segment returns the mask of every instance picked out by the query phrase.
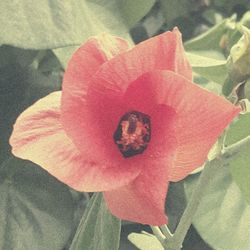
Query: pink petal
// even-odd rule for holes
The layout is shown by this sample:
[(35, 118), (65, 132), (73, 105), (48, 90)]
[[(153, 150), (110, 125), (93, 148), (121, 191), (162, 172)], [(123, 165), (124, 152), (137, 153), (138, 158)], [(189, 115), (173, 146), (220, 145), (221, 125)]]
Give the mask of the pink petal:
[[(106, 34), (101, 35), (90, 39), (77, 50), (73, 55), (70, 61), (67, 69), (64, 75), (63, 83), (62, 106), (62, 122), (67, 134), (70, 136), (80, 149), (85, 140), (81, 130), (82, 128), (82, 124), (85, 123), (85, 118), (82, 114), (82, 110), (86, 105), (85, 101), (87, 92), (90, 84), (90, 80), (102, 64), (114, 56), (127, 50), (128, 46), (127, 42), (122, 39)], [(79, 141), (82, 142), (79, 146)]]
[(79, 150), (75, 146), (65, 133), (62, 127), (60, 119), (60, 104), (61, 92), (55, 92), (40, 100), (30, 107), (19, 116), (14, 126), (14, 130), (10, 139), (13, 154), (21, 158), (30, 160), (44, 168), (51, 174), (61, 181), (80, 191), (100, 191), (113, 189), (125, 185), (135, 178), (140, 173), (140, 168), (135, 168), (134, 166), (123, 168), (116, 165), (102, 165), (101, 161), (98, 165), (95, 161), (90, 161), (84, 154), (80, 154)]
[(104, 86), (109, 89), (116, 91), (122, 90), (125, 91), (129, 84), (145, 73), (155, 70), (168, 70), (173, 71), (191, 80), (192, 78), (192, 70), (186, 58), (181, 39), (181, 34), (176, 27), (173, 32), (166, 32), (158, 36), (149, 39), (137, 45), (130, 50), (115, 57), (106, 63), (102, 65), (100, 69), (93, 78), (92, 84)]
[(186, 57), (184, 48), (182, 42), (182, 36), (177, 27), (172, 31), (175, 33), (177, 41), (176, 43), (175, 58), (175, 66), (173, 71), (178, 74), (183, 76), (189, 80), (192, 80), (192, 68)]
[(165, 161), (152, 161), (146, 162), (142, 173), (131, 183), (123, 187), (114, 190), (108, 191), (104, 193), (105, 200), (112, 214), (122, 219), (136, 222), (144, 224), (155, 225), (162, 225), (167, 223), (167, 218), (165, 215), (164, 206), (165, 208), (165, 201), (168, 185), (168, 173), (166, 170), (171, 168), (171, 164), (172, 160), (170, 154), (168, 158), (165, 158)]
[(175, 136), (178, 144), (176, 154), (175, 162), (173, 167), (169, 172), (169, 180), (176, 181), (183, 179), (192, 171), (203, 164), (207, 158), (208, 152), (219, 136), (240, 110), (225, 99), (207, 91), (194, 84), (185, 78), (170, 71), (156, 71), (148, 74), (148, 78), (155, 84), (161, 84), (165, 86), (160, 94), (163, 98), (165, 94), (165, 104), (172, 107), (175, 110), (176, 114)]

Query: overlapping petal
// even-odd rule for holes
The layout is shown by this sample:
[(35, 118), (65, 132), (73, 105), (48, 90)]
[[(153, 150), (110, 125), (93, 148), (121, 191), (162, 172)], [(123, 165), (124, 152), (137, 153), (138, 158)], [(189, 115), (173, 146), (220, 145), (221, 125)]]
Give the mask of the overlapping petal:
[(62, 103), (61, 107), (62, 111), (62, 121), (64, 128), (68, 134), (78, 146), (80, 151), (82, 147), (82, 144), (86, 144), (85, 140), (86, 134), (81, 130), (84, 130), (84, 125), (87, 118), (84, 115), (81, 109), (86, 107), (86, 95), (90, 84), (90, 80), (103, 63), (120, 53), (125, 52), (129, 47), (128, 43), (124, 40), (108, 34), (101, 34), (100, 36), (91, 38), (74, 53), (69, 63), (63, 79)]
[(169, 170), (169, 179), (172, 181), (177, 181), (184, 178), (195, 169), (203, 164), (207, 158), (208, 153), (214, 143), (225, 128), (239, 112), (240, 108), (233, 105), (222, 97), (217, 96), (201, 88), (182, 76), (170, 71), (155, 71), (147, 74), (148, 81), (161, 86), (161, 90), (156, 94), (161, 95), (162, 101), (163, 102), (174, 109), (176, 113), (175, 122), (175, 129), (174, 134), (177, 140), (176, 157), (172, 169)]
[(40, 100), (23, 112), (16, 121), (12, 135), (10, 139), (13, 154), (21, 158), (30, 160), (39, 165), (45, 169), (54, 176), (63, 182), (80, 191), (101, 191), (113, 189), (119, 187), (128, 183), (136, 177), (140, 172), (140, 167), (136, 168), (129, 166), (122, 168), (115, 164), (103, 164), (99, 162), (90, 161), (86, 156), (79, 151), (66, 134), (62, 127), (60, 119), (61, 114), (60, 107), (61, 92), (55, 92)]
[(179, 74), (190, 80), (192, 79), (192, 72), (191, 67), (186, 58), (181, 39), (181, 34), (176, 27), (172, 32), (167, 32), (155, 37), (149, 39), (137, 45), (133, 48), (125, 53), (120, 54), (107, 62), (108, 63), (103, 64), (99, 71), (94, 76), (91, 84), (99, 84), (115, 91), (126, 89), (130, 83), (134, 81), (143, 74), (153, 70), (169, 70)]
[(145, 224), (154, 225), (162, 225), (167, 223), (167, 218), (164, 212), (166, 192), (167, 194), (168, 182), (166, 181), (168, 178), (168, 174), (166, 170), (171, 167), (173, 160), (170, 153), (168, 159), (167, 157), (162, 161), (155, 161), (145, 162), (145, 167), (143, 171), (134, 181), (127, 185), (117, 189), (105, 192), (104, 194), (105, 200), (111, 212), (118, 217), (122, 219), (133, 221)]

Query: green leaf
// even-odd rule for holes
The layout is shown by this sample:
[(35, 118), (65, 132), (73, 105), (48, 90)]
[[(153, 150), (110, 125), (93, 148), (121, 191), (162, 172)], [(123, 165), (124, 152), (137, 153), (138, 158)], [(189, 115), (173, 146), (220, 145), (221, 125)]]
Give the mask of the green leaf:
[(197, 75), (194, 71), (195, 74), (193, 74), (193, 81), (202, 87), (206, 89), (211, 92), (216, 93), (214, 94), (220, 95), (222, 91), (222, 86), (219, 84), (212, 81), (210, 81), (203, 77), (198, 74)]
[[(238, 187), (232, 179), (228, 166), (218, 166), (218, 172), (211, 181), (209, 186), (205, 187), (204, 194), (202, 198), (201, 203), (194, 217), (193, 224), (203, 239), (214, 249), (229, 249), (231, 250), (248, 249), (250, 244), (250, 233), (249, 229), (250, 223), (250, 206), (245, 201)], [(196, 184), (199, 176), (191, 176), (185, 180), (185, 189), (188, 200)]]
[(61, 64), (57, 57), (53, 52), (52, 50), (42, 50), (44, 51), (40, 51), (40, 52), (35, 61), (36, 61), (32, 66), (37, 69), (38, 69), (38, 71), (45, 74), (46, 75), (51, 73), (62, 72), (63, 74), (63, 69)]
[(119, 4), (120, 4), (122, 13), (129, 27), (132, 27), (148, 13), (153, 6), (155, 4), (156, 0), (135, 0), (137, 1), (131, 0), (118, 0)]
[(191, 52), (186, 52), (186, 54), (190, 63), (192, 67), (199, 67), (197, 68), (203, 67), (208, 68), (206, 67), (211, 67), (224, 65), (226, 64), (226, 60), (222, 60), (216, 59), (198, 54), (194, 51), (189, 51)]
[(178, 17), (187, 15), (189, 13), (190, 7), (192, 7), (188, 1), (184, 0), (161, 0), (160, 2), (164, 15), (166, 18), (167, 22), (171, 22)]
[(204, 33), (190, 40), (185, 43), (185, 49), (188, 50), (211, 50), (222, 51), (222, 47), (221, 49), (220, 44), (222, 38), (224, 34), (226, 34), (228, 30), (232, 30), (232, 28), (235, 23), (235, 17), (231, 17), (233, 18), (226, 19), (222, 22), (221, 23), (216, 25)]
[[(136, 249), (145, 250), (162, 250), (164, 249), (160, 243), (154, 235), (144, 231), (141, 232), (143, 233), (132, 233), (128, 235), (128, 237), (129, 241), (137, 247)], [(184, 240), (182, 250), (191, 250), (189, 249), (196, 250), (212, 250), (200, 237), (192, 225), (189, 230), (188, 234)]]
[(245, 8), (250, 7), (249, 1), (247, 0), (238, 0), (237, 2), (234, 0), (214, 0), (213, 3), (216, 7), (219, 6), (217, 7), (222, 7), (223, 9), (229, 11), (227, 12), (231, 12), (234, 6), (235, 7), (237, 5), (241, 6), (245, 6)]
[(0, 169), (0, 194), (1, 198), (0, 203), (0, 249), (41, 250), (48, 249), (59, 250), (63, 249), (70, 237), (74, 226), (72, 222), (74, 215), (74, 207), (72, 197), (68, 189), (64, 184), (60, 183), (46, 172), (31, 162), (24, 161), (13, 158), (5, 162)]
[(226, 78), (222, 88), (222, 91), (223, 95), (229, 97), (232, 92), (235, 86), (236, 82), (232, 80), (229, 76), (229, 74)]
[(250, 204), (250, 167), (249, 169), (250, 163), (250, 148), (246, 148), (238, 153), (230, 162), (230, 167), (232, 176), (234, 181), (236, 182), (242, 193), (247, 202)]
[(28, 69), (27, 72), (27, 82), (29, 83), (29, 87), (26, 91), (26, 97), (25, 101), (27, 106), (34, 103), (34, 102), (43, 97), (54, 91), (56, 91), (60, 90), (61, 82), (61, 77), (57, 75), (49, 75), (47, 76), (41, 73), (37, 70), (32, 69)]
[(210, 81), (217, 83), (221, 85), (223, 84), (227, 76), (228, 71), (226, 65), (227, 62), (222, 54), (216, 51), (203, 51), (195, 50), (197, 51), (192, 51), (186, 52), (189, 61), (192, 67), (194, 72)]
[(22, 48), (41, 49), (55, 48), (72, 45), (79, 45), (89, 37), (101, 32), (111, 32), (117, 35), (123, 36), (127, 36), (128, 30), (122, 20), (120, 12), (119, 6), (116, 0), (96, 0), (74, 1), (48, 0), (41, 1), (25, 0), (15, 0), (13, 1), (0, 1), (0, 7), (1, 11), (0, 20), (0, 27), (1, 31), (0, 38), (0, 44), (7, 44)]
[(25, 105), (24, 100), (26, 96), (26, 90), (28, 87), (27, 76), (26, 71), (23, 71), (20, 65), (16, 64), (7, 64), (0, 68), (0, 117), (5, 119), (1, 119), (0, 126), (0, 163), (2, 162), (10, 156), (10, 148), (8, 142), (10, 134), (12, 130), (12, 126), (17, 116), (22, 109)]
[(164, 250), (163, 246), (161, 244), (155, 236), (146, 232), (141, 232), (143, 233), (131, 233), (128, 237), (128, 238), (138, 249), (143, 250)]
[(168, 217), (168, 225), (169, 229), (173, 232), (178, 224), (179, 220), (185, 209), (186, 205), (186, 201), (184, 189), (182, 180), (178, 182), (171, 182), (169, 186), (165, 206), (166, 213)]
[(193, 70), (196, 73), (204, 77), (209, 80), (219, 84), (222, 85), (225, 81), (227, 77), (227, 69), (226, 65), (217, 65), (219, 66), (203, 67), (194, 67)]
[(0, 47), (0, 67), (3, 67), (7, 65), (15, 63), (23, 67), (30, 65), (34, 59), (38, 52), (34, 50), (25, 50), (18, 48), (13, 47), (11, 46), (3, 45), (1, 46)]
[(202, 17), (208, 22), (214, 25), (215, 25), (223, 21), (223, 17), (222, 14), (215, 11), (213, 10), (215, 9), (208, 8), (202, 12)]
[[(236, 155), (232, 159), (230, 162), (230, 166), (232, 177), (239, 187), (247, 202), (250, 203), (250, 167), (249, 169), (250, 163), (250, 149), (248, 148), (244, 148)], [(250, 114), (248, 113), (249, 114), (240, 115), (239, 119), (232, 124), (229, 129), (227, 133), (225, 144), (230, 145), (250, 135)]]
[(231, 124), (228, 131), (226, 135), (225, 145), (227, 146), (233, 144), (249, 135), (250, 135), (250, 125), (249, 127), (250, 121), (250, 113), (242, 115), (238, 116), (240, 117), (235, 122)]
[(80, 46), (68, 46), (70, 47), (58, 48), (53, 50), (53, 52), (56, 56), (60, 62), (63, 68), (65, 69), (67, 66), (69, 60), (73, 54), (79, 47)]
[(103, 199), (102, 193), (95, 193), (89, 202), (84, 214), (79, 225), (71, 246), (70, 245), (70, 250), (106, 250), (117, 250), (119, 246), (120, 234), (121, 224), (120, 220), (111, 215), (107, 208), (105, 203)]

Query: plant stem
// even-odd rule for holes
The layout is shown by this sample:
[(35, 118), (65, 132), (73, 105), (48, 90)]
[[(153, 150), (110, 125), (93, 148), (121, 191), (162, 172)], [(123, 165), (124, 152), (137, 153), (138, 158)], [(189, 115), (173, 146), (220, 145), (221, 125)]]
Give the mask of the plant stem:
[(165, 237), (161, 231), (159, 227), (155, 226), (150, 226), (154, 234), (163, 246), (164, 243), (166, 238)]
[(163, 225), (161, 226), (160, 227), (160, 228), (162, 232), (166, 238), (166, 240), (170, 240), (173, 236), (173, 235), (169, 229), (167, 225)]
[(232, 157), (236, 154), (240, 152), (242, 149), (250, 147), (250, 136), (248, 136), (243, 139), (235, 143), (230, 146), (225, 148), (224, 151), (225, 152), (222, 152), (221, 158), (225, 160), (227, 160), (227, 159)]
[(195, 213), (201, 201), (204, 192), (209, 183), (212, 179), (216, 172), (218, 167), (221, 163), (221, 160), (215, 159), (210, 162), (207, 163), (204, 169), (201, 174), (197, 183), (195, 189), (192, 194), (189, 202), (182, 216), (174, 234), (172, 238), (168, 241), (166, 239), (165, 248), (168, 249), (173, 249), (177, 250), (181, 249), (183, 241), (192, 222)]

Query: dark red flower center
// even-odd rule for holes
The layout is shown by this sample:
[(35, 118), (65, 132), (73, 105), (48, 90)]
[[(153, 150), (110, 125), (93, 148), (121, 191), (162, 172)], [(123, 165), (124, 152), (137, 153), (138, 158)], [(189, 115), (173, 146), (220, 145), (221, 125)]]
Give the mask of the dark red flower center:
[(135, 111), (130, 111), (132, 112), (125, 113), (121, 118), (118, 124), (118, 126), (113, 136), (114, 140), (118, 147), (120, 151), (125, 158), (134, 156), (135, 155), (143, 153), (147, 146), (150, 141), (151, 135), (151, 130), (150, 117), (143, 113)]

